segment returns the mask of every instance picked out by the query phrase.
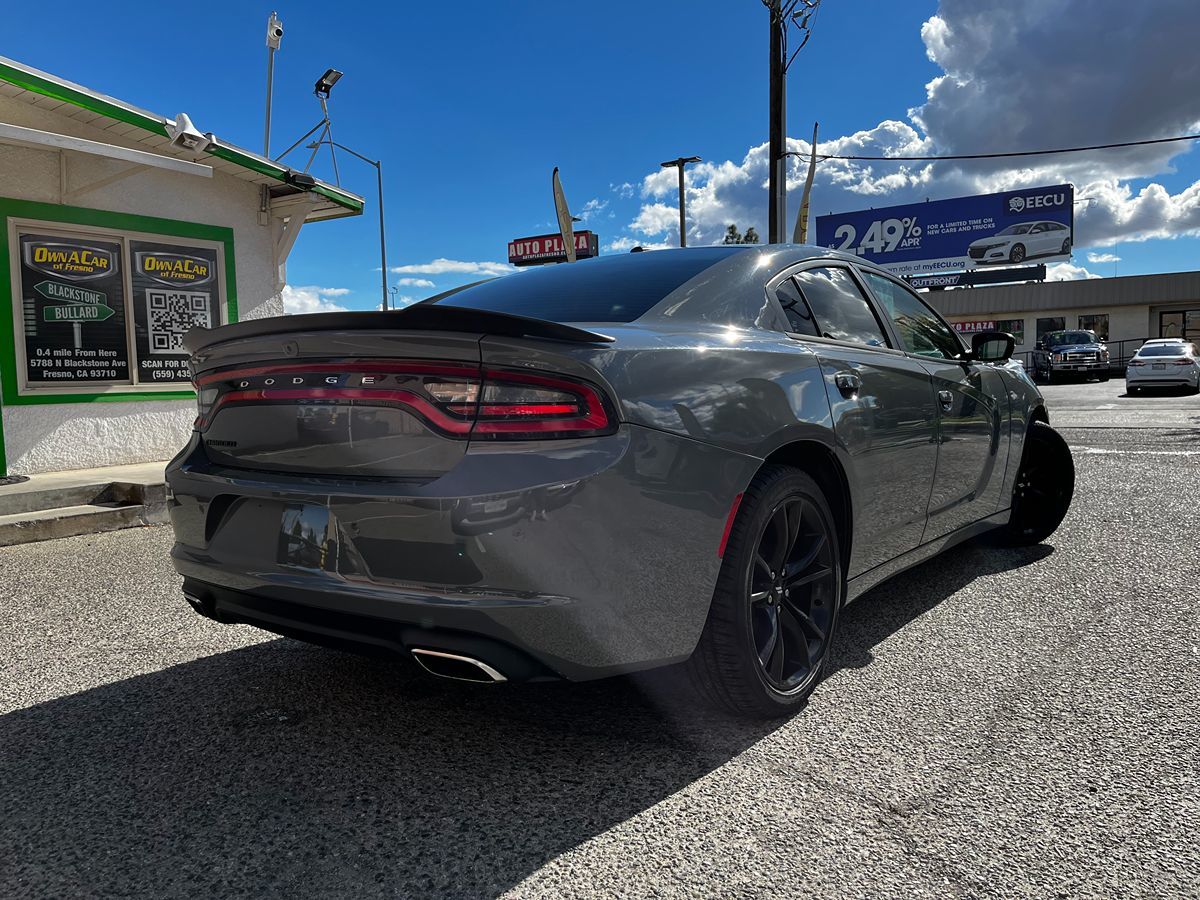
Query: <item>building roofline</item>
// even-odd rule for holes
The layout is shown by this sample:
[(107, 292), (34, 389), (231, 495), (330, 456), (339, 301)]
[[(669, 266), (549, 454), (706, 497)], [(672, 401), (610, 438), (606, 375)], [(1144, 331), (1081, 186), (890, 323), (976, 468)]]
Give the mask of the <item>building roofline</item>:
[[(73, 106), (109, 120), (131, 126), (149, 135), (169, 140), (169, 127), (175, 126), (172, 120), (0, 55), (0, 80), (28, 92)], [(214, 157), (268, 179), (287, 185), (290, 169), (272, 160), (214, 137), (202, 154)], [(352, 215), (360, 214), (364, 207), (364, 198), (318, 179), (310, 191), (323, 197)]]

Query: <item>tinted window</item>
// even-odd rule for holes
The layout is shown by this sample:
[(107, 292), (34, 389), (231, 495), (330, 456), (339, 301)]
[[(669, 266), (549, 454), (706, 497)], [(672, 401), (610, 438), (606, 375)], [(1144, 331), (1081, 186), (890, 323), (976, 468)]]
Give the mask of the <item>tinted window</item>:
[(639, 317), (678, 287), (703, 271), (741, 250), (730, 248), (697, 248), (679, 252), (642, 252), (540, 267), (491, 280), (434, 301), (445, 305), (501, 312), (560, 322), (629, 322)]
[(816, 319), (818, 328), (823, 336), (832, 339), (884, 347), (889, 346), (881, 327), (867, 301), (854, 281), (848, 269), (840, 267), (821, 267), (807, 270), (796, 275), (795, 279)]
[(1046, 345), (1050, 347), (1092, 343), (1096, 343), (1096, 337), (1093, 333), (1086, 331), (1063, 331), (1059, 332), (1046, 334), (1044, 338)]
[(819, 336), (819, 332), (812, 315), (803, 296), (791, 279), (786, 279), (775, 290), (775, 294), (787, 318), (790, 332), (806, 335)]
[(1177, 357), (1186, 355), (1186, 349), (1184, 344), (1171, 344), (1169, 345), (1156, 345), (1144, 346), (1138, 351), (1136, 355), (1142, 357)]
[(940, 358), (956, 358), (964, 348), (951, 330), (917, 297), (898, 283), (873, 273), (865, 272), (864, 277), (875, 296), (894, 324), (903, 349), (911, 353)]
[(1109, 318), (1108, 314), (1088, 314), (1078, 316), (1078, 323), (1080, 328), (1094, 333), (1100, 341), (1107, 341), (1108, 335)]
[(1045, 335), (1049, 332), (1063, 329), (1065, 326), (1065, 317), (1047, 317), (1036, 319), (1036, 333), (1038, 341), (1042, 341)]

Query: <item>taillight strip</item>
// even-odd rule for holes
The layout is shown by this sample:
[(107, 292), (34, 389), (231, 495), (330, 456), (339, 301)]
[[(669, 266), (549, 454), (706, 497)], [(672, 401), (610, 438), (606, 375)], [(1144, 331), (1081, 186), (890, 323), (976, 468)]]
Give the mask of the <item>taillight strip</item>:
[(223, 406), (238, 403), (247, 404), (281, 402), (304, 400), (366, 400), (375, 405), (387, 405), (398, 406), (412, 411), (436, 426), (450, 433), (464, 436), (470, 433), (473, 422), (469, 420), (454, 419), (420, 396), (410, 391), (381, 389), (340, 388), (273, 389), (235, 391), (223, 395), (216, 401), (205, 419), (199, 426), (202, 431)]
[(454, 375), (479, 379), (482, 367), (420, 360), (406, 361), (383, 361), (355, 360), (341, 363), (301, 363), (263, 366), (208, 373), (195, 380), (200, 388), (211, 384), (261, 376), (292, 375), (326, 372), (336, 372), (340, 374), (370, 374), (374, 373), (428, 375)]

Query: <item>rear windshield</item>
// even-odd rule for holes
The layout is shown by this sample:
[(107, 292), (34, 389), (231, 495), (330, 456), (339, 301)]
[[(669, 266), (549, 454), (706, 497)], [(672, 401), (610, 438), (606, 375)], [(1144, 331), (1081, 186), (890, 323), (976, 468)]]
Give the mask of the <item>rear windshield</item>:
[(1158, 356), (1175, 357), (1187, 355), (1187, 350), (1184, 344), (1174, 344), (1172, 345), (1156, 345), (1144, 346), (1138, 351), (1136, 355), (1144, 357)]
[(707, 247), (684, 250), (630, 253), (577, 262), (554, 264), (512, 274), (468, 288), (431, 302), (452, 306), (494, 311), (559, 322), (630, 322), (639, 317), (681, 285), (739, 249), (722, 247)]

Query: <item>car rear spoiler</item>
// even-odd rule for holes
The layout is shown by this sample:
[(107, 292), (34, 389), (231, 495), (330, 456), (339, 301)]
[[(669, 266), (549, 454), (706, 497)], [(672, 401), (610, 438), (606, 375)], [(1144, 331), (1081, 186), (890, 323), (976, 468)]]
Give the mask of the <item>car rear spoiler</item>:
[(577, 343), (613, 342), (612, 337), (561, 323), (493, 311), (438, 304), (419, 303), (400, 310), (384, 311), (355, 311), (305, 314), (248, 320), (211, 329), (194, 328), (184, 336), (184, 345), (187, 351), (194, 354), (210, 346), (232, 340), (297, 332), (363, 330), (404, 330), (478, 332), (509, 337), (530, 337)]

